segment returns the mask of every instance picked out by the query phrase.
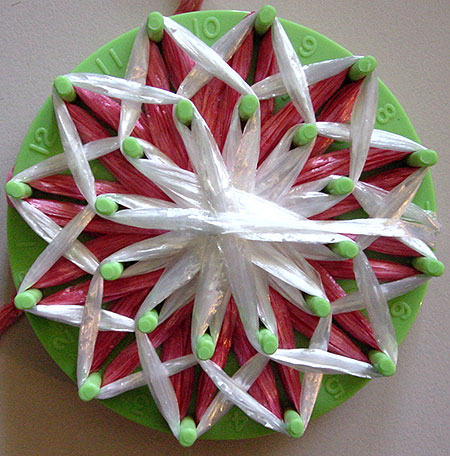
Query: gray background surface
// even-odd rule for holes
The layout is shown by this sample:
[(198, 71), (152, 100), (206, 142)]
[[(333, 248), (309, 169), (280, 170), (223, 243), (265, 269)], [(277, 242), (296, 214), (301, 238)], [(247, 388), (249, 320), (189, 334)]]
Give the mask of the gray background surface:
[[(94, 401), (86, 404), (78, 400), (76, 388), (51, 360), (38, 342), (25, 318), (0, 339), (0, 456), (105, 455), (159, 454), (218, 455), (348, 455), (449, 455), (448, 429), (450, 424), (449, 397), (449, 290), (447, 286), (448, 275), (433, 281), (416, 324), (401, 347), (397, 374), (391, 379), (374, 381), (339, 408), (314, 421), (302, 439), (295, 440), (276, 435), (253, 440), (218, 442), (199, 441), (193, 448), (184, 451), (172, 437), (142, 427), (126, 420)], [(439, 257), (449, 265), (448, 227), (450, 162), (448, 157), (449, 81), (449, 33), (450, 3), (443, 1), (324, 1), (306, 2), (273, 0), (279, 15), (317, 30), (357, 54), (372, 54), (378, 59), (380, 76), (397, 97), (409, 116), (424, 144), (439, 151), (441, 160), (433, 170), (439, 213), (444, 232), (438, 247)], [(118, 35), (139, 25), (149, 11), (156, 10), (168, 15), (176, 8), (177, 1), (137, 0), (0, 0), (0, 166), (3, 179), (12, 165), (28, 126), (49, 94), (53, 77), (68, 72), (92, 52)], [(13, 296), (13, 287), (9, 272), (6, 237), (3, 231), (0, 241), (0, 297), (4, 302)], [(265, 4), (260, 1), (205, 0), (205, 9), (256, 9)], [(4, 227), (6, 205), (2, 199), (0, 221)]]

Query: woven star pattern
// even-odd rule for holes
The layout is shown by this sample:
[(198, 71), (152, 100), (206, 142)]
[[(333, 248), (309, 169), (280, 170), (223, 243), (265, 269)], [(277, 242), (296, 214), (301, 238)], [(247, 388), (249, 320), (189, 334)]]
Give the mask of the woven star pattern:
[[(254, 29), (258, 14), (248, 14), (211, 47), (171, 18), (161, 16), (160, 36), (145, 22), (137, 32), (124, 78), (77, 72), (56, 79), (52, 97), (63, 152), (16, 174), (9, 183), (9, 201), (41, 239), (48, 243), (21, 281), (15, 305), (35, 315), (79, 327), (77, 367), (77, 382), (81, 399), (106, 399), (146, 385), (174, 436), (186, 447), (217, 423), (235, 405), (260, 424), (287, 435), (300, 436), (309, 423), (324, 374), (347, 374), (364, 378), (393, 375), (398, 349), (387, 300), (409, 292), (439, 273), (440, 265), (432, 249), (439, 229), (435, 216), (412, 202), (433, 158), (430, 150), (407, 138), (374, 128), (378, 106), (378, 78), (372, 60), (357, 55), (303, 66), (278, 18), (257, 39)], [(89, 162), (97, 159), (113, 174), (115, 181), (96, 180)], [(44, 297), (41, 289), (70, 282), (86, 274), (90, 279)], [(370, 257), (369, 251), (411, 258), (413, 266)], [(31, 188), (68, 197), (71, 201), (31, 197)], [(111, 360), (111, 353), (128, 332), (134, 334), (134, 340)], [(355, 279), (357, 291), (347, 294), (336, 280)], [(249, 75), (256, 39), (260, 49), (252, 79)], [(289, 104), (275, 112), (274, 98), (289, 96)], [(342, 219), (335, 218), (360, 207), (365, 215)], [(329, 150), (337, 141), (349, 144), (347, 149)], [(239, 367), (225, 368), (232, 352)], [(310, 340), (305, 347), (295, 340), (298, 333)], [(392, 163), (404, 163), (389, 172), (382, 168)], [(287, 399), (280, 403), (278, 388), (284, 388)], [(196, 403), (190, 404), (193, 387), (197, 389)], [(80, 235), (87, 233), (91, 240), (80, 242)], [(194, 369), (201, 371), (195, 384)]]

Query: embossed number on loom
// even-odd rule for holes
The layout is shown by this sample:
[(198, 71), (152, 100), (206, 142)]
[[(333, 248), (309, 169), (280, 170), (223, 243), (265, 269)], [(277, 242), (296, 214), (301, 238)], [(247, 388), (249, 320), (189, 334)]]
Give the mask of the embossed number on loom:
[(313, 55), (317, 49), (317, 40), (313, 36), (307, 35), (302, 38), (301, 43), (298, 49), (298, 54), (302, 57), (309, 57)]
[(410, 317), (411, 313), (411, 308), (406, 302), (402, 301), (400, 301), (391, 306), (390, 311), (392, 317), (395, 318), (399, 318), (402, 320), (406, 320)]
[(345, 392), (344, 388), (338, 379), (334, 377), (330, 377), (325, 383), (325, 389), (327, 393), (331, 395), (333, 399), (338, 400), (344, 396)]
[(221, 27), (219, 20), (214, 16), (209, 16), (200, 24), (198, 18), (193, 18), (193, 25), (192, 29), (194, 34), (200, 38), (204, 37), (208, 39), (213, 39), (217, 38), (220, 33)]
[(392, 118), (394, 118), (397, 112), (395, 108), (392, 104), (388, 103), (387, 103), (382, 107), (378, 108), (377, 115), (376, 119), (378, 123), (383, 124), (383, 125), (388, 123)]
[(29, 150), (40, 153), (44, 155), (48, 155), (50, 146), (52, 141), (51, 141), (49, 133), (47, 129), (42, 126), (35, 131), (34, 136), (34, 140), (35, 142), (29, 145)]

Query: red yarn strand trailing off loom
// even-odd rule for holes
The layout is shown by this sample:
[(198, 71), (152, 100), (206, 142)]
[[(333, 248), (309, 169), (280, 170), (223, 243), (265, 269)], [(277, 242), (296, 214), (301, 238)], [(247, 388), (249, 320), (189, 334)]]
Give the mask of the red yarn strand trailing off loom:
[(196, 11), (200, 10), (201, 6), (202, 6), (203, 0), (181, 0), (179, 5), (174, 13), (175, 14), (181, 14), (183, 13)]

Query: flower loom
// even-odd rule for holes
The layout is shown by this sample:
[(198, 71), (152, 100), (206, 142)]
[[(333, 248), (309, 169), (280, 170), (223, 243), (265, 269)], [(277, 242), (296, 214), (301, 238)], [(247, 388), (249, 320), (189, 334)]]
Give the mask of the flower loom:
[[(378, 79), (375, 57), (355, 56), (318, 33), (277, 17), (274, 7), (264, 6), (258, 12), (204, 11), (165, 17), (153, 11), (141, 25), (95, 52), (71, 73), (55, 78), (52, 95), (33, 122), (5, 188), (9, 201), (8, 236), (11, 266), (18, 291), (13, 302), (0, 309), (0, 331), (25, 312), (39, 338), (60, 367), (76, 381), (81, 400), (100, 399), (122, 415), (156, 429), (170, 430), (183, 446), (191, 446), (199, 436), (221, 439), (251, 437), (274, 431), (300, 438), (313, 418), (339, 405), (371, 378), (392, 376), (396, 370), (398, 346), (415, 319), (391, 320), (405, 302), (414, 317), (424, 297), (428, 279), (443, 274), (443, 266), (432, 251), (440, 228), (434, 213), (434, 196), (428, 168), (437, 162), (437, 153), (419, 144), (415, 132), (397, 101)], [(137, 417), (129, 404), (139, 399), (150, 412)], [(241, 435), (227, 424), (245, 417)], [(198, 2), (182, 2), (178, 12), (199, 8)], [(61, 352), (54, 342), (62, 337), (69, 341)], [(341, 382), (346, 382), (346, 394), (338, 394)]]

